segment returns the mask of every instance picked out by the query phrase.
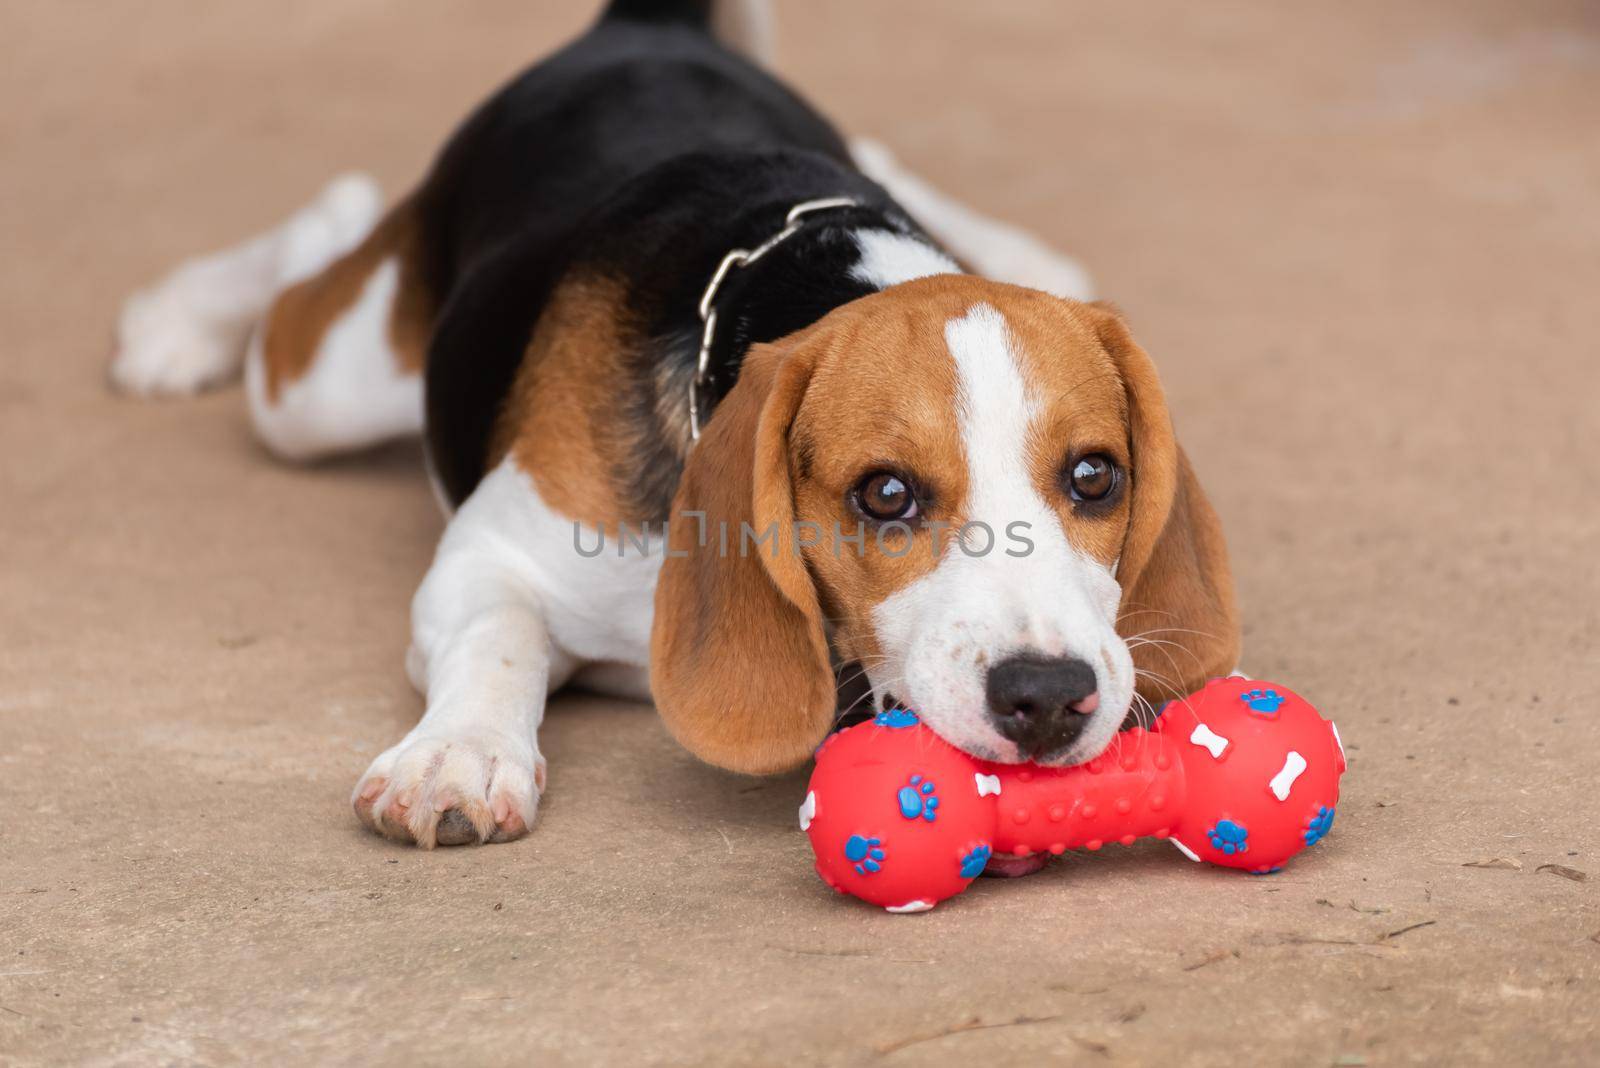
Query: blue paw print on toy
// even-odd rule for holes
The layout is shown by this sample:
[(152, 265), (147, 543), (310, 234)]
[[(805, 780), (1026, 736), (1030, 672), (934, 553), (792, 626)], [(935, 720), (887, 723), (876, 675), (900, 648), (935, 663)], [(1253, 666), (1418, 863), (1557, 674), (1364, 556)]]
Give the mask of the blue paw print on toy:
[(895, 708), (882, 711), (876, 714), (873, 721), (875, 725), (896, 729), (915, 726), (919, 721), (918, 717), (914, 712), (901, 708)]
[(1335, 815), (1335, 808), (1328, 806), (1320, 806), (1316, 814), (1309, 822), (1303, 836), (1306, 845), (1310, 846), (1321, 840), (1330, 831)]
[(1240, 698), (1250, 710), (1268, 716), (1276, 716), (1284, 698), (1274, 690), (1257, 688), (1240, 694)]
[(912, 775), (907, 785), (898, 790), (897, 799), (901, 814), (906, 819), (914, 820), (920, 817), (930, 822), (935, 820), (940, 802), (933, 782), (924, 780), (920, 775)]
[(977, 877), (984, 869), (992, 854), (992, 848), (987, 844), (980, 844), (969, 853), (961, 859), (960, 876), (968, 879)]
[(1230, 820), (1224, 819), (1218, 822), (1216, 826), (1207, 832), (1212, 847), (1226, 854), (1231, 855), (1248, 851), (1248, 831), (1245, 826)]
[(847, 859), (853, 862), (856, 873), (864, 876), (880, 871), (886, 855), (879, 838), (852, 835), (845, 844), (844, 851)]

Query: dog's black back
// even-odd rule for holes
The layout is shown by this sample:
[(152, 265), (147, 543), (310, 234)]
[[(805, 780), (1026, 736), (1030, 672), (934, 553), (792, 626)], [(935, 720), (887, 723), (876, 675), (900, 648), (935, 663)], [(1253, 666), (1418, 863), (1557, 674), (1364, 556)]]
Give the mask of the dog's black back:
[[(705, 0), (617, 0), (584, 36), (514, 79), (470, 117), (447, 144), (420, 195), (427, 283), (442, 305), (426, 370), (428, 442), (432, 467), (453, 503), (463, 501), (482, 476), (495, 420), (545, 301), (557, 281), (580, 265), (604, 272), (627, 286), (635, 330), (662, 341), (648, 358), (694, 360), (699, 293), (727, 250), (756, 245), (780, 229), (789, 206), (813, 198), (849, 195), (899, 229), (911, 225), (878, 187), (857, 173), (836, 130), (785, 86), (711, 38)], [(748, 344), (785, 335), (871, 289), (826, 266), (851, 252), (819, 230), (767, 269), (779, 273), (805, 260), (805, 271), (838, 283), (769, 287), (804, 295), (769, 308), (742, 308), (719, 339), (718, 363), (730, 368), (718, 390), (724, 393)], [(664, 465), (648, 492), (658, 505), (677, 475), (674, 458), (639, 456), (641, 466)], [(619, 383), (622, 407), (649, 407), (653, 397), (627, 397), (644, 383)], [(741, 278), (726, 291), (736, 300)]]

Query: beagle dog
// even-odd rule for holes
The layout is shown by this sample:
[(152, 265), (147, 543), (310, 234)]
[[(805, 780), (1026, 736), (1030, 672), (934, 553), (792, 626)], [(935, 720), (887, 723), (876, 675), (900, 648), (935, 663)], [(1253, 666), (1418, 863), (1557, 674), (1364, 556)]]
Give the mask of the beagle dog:
[(419, 432), (448, 526), (413, 603), (408, 674), (427, 700), (423, 719), (359, 778), (352, 805), (368, 828), (422, 846), (514, 840), (531, 827), (547, 774), (536, 736), (549, 692), (569, 682), (654, 701), (673, 736), (705, 761), (746, 773), (772, 773), (801, 764), (844, 713), (903, 704), (953, 744), (984, 759), (1068, 764), (1094, 758), (1129, 720), (1235, 666), (1240, 637), (1222, 533), (1173, 432), (1156, 371), (1116, 310), (1089, 302), (1082, 270), (1026, 235), (945, 198), (869, 142), (849, 147), (826, 121), (746, 55), (765, 34), (761, 6), (748, 0), (614, 0), (589, 32), (503, 87), (457, 130), (418, 189), (383, 211), (371, 180), (345, 176), (278, 229), (236, 248), (185, 264), (123, 308), (112, 380), (132, 393), (189, 392), (242, 373), (258, 436), (278, 457), (304, 462)]

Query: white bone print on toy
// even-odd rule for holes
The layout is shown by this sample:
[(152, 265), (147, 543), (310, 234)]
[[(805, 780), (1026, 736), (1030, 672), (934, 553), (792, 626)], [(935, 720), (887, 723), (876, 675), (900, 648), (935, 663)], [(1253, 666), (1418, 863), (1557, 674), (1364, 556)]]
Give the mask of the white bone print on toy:
[(1335, 741), (1338, 746), (1340, 753), (1342, 759), (1347, 759), (1344, 747), (1336, 724), (1329, 720), (1329, 726)]
[(1208, 749), (1214, 759), (1220, 759), (1230, 740), (1215, 733), (1204, 722), (1196, 725), (1189, 740), (1194, 744)]
[(1284, 766), (1269, 782), (1269, 787), (1279, 801), (1286, 801), (1295, 781), (1307, 768), (1307, 762), (1303, 756), (1296, 751), (1291, 750), (1287, 753)]
[(809, 792), (798, 811), (799, 825), (802, 831), (809, 830), (812, 821), (815, 817), (817, 809), (817, 802), (815, 792)]
[(886, 911), (891, 913), (900, 914), (915, 913), (927, 911), (934, 907), (934, 903), (918, 899), (899, 906), (887, 906)]
[(999, 796), (1002, 791), (999, 776), (992, 774), (985, 774), (981, 773), (975, 773), (975, 783), (978, 796), (982, 797), (992, 795)]
[(1191, 849), (1176, 838), (1169, 839), (1177, 849), (1190, 860), (1196, 862), (1200, 862), (1201, 858)]

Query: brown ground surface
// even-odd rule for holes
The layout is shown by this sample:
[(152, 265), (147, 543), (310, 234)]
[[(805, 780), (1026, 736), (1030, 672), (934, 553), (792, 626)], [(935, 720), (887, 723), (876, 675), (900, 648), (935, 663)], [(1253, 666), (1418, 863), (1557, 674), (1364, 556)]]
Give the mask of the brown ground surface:
[[(109, 324), (121, 296), (176, 260), (276, 221), (340, 168), (369, 167), (399, 191), (469, 104), (586, 20), (589, 1), (405, 4), (361, 0), (205, 5), (170, 2), (0, 7), (0, 244), (0, 1063), (1021, 1063), (1594, 1063), (1600, 1050), (1600, 669), (1597, 340), (1600, 334), (1600, 18), (1575, 3), (1137, 4), (792, 3), (783, 13), (781, 67), (849, 129), (881, 136), (937, 182), (1083, 256), (1164, 366), (1181, 429), (1227, 522), (1249, 623), (1247, 665), (1297, 686), (1338, 718), (1354, 757), (1335, 836), (1277, 878), (1191, 869), (1164, 848), (1113, 849), (1013, 885), (987, 882), (930, 915), (897, 919), (837, 900), (816, 881), (792, 817), (800, 780), (746, 781), (697, 766), (670, 742), (648, 708), (578, 697), (557, 701), (544, 734), (552, 782), (535, 835), (517, 845), (419, 854), (362, 834), (345, 800), (357, 775), (420, 711), (401, 671), (408, 600), (441, 526), (411, 447), (305, 472), (273, 465), (250, 439), (237, 389), (188, 403), (124, 402), (102, 387)], [(1586, 882), (1539, 870), (1548, 863), (1590, 872)]]

